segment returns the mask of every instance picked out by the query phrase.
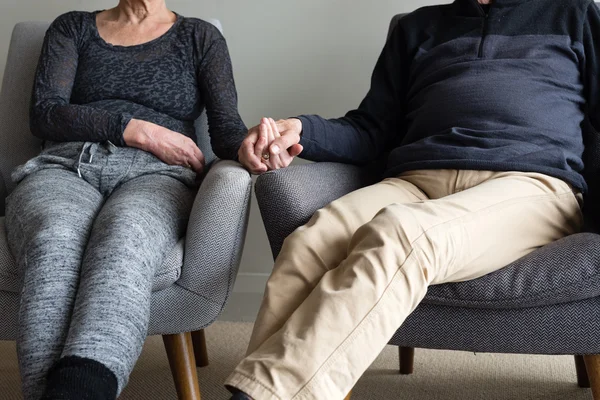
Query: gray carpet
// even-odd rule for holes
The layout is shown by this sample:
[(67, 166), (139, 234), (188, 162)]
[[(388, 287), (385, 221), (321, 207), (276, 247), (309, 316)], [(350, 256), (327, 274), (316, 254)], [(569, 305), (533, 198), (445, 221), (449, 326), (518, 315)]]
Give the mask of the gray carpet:
[[(399, 376), (397, 372), (397, 348), (387, 347), (359, 382), (353, 393), (353, 399), (466, 400), (592, 400), (591, 391), (577, 388), (573, 358), (569, 356), (538, 356), (482, 354), (443, 351), (417, 350), (415, 361), (415, 373), (410, 376)], [(251, 329), (251, 323), (218, 322), (207, 330), (208, 348), (211, 366), (198, 370), (203, 400), (219, 400), (229, 398), (221, 384), (243, 354)], [(130, 382), (120, 399), (125, 400), (175, 400), (176, 396), (162, 342), (161, 337), (152, 337), (147, 340), (143, 353), (131, 377)], [(22, 399), (18, 392), (18, 377), (14, 342), (0, 342), (0, 400)]]

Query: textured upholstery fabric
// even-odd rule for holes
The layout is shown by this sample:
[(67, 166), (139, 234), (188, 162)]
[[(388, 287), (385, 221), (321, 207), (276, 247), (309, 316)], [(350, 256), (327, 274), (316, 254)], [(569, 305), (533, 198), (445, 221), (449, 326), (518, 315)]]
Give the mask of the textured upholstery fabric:
[(395, 345), (407, 347), (458, 350), (478, 352), (546, 354), (600, 354), (600, 342), (597, 337), (600, 330), (600, 296), (589, 299), (550, 306), (514, 309), (486, 309), (451, 307), (422, 304), (413, 312), (389, 342)]
[(0, 340), (14, 340), (17, 336), (18, 311), (19, 307), (19, 295), (16, 293), (0, 290)]
[[(203, 181), (193, 206), (186, 237), (184, 261), (181, 277), (174, 285), (153, 295), (150, 328), (150, 334), (180, 332), (199, 329), (208, 325), (216, 319), (231, 294), (239, 266), (249, 215), (249, 206), (252, 181), (249, 174), (237, 163), (230, 161), (217, 161)], [(160, 299), (166, 303), (176, 302), (177, 306), (165, 306)]]
[(18, 292), (20, 287), (19, 280), (16, 273), (16, 267), (15, 262), (8, 245), (7, 236), (5, 228), (4, 217), (0, 217), (0, 291)]
[[(519, 308), (560, 303), (600, 296), (600, 235), (589, 233), (574, 235), (544, 247), (517, 261), (506, 268), (473, 281), (432, 286), (425, 299), (424, 303), (465, 307), (488, 308)], [(362, 186), (359, 168), (333, 163), (318, 163), (291, 167), (259, 177), (256, 184), (257, 197), (273, 253), (278, 254), (284, 238), (296, 228), (306, 223), (315, 211), (344, 194)]]
[[(40, 149), (41, 142), (30, 133), (29, 126), (29, 105), (34, 75), (38, 60), (45, 31), (49, 23), (41, 22), (18, 23), (13, 30), (0, 96), (0, 171), (9, 194), (15, 186), (10, 179), (11, 171), (18, 165), (37, 155)], [(4, 216), (4, 206), (1, 211)]]
[(582, 233), (567, 237), (543, 247), (502, 269), (476, 280), (452, 284), (439, 285), (430, 287), (424, 302), (434, 304), (479, 308), (525, 308), (563, 303), (600, 296), (600, 235), (592, 233)]
[(354, 166), (336, 163), (319, 163), (313, 164), (296, 165), (288, 168), (270, 172), (259, 176), (256, 183), (255, 190), (262, 218), (266, 227), (271, 247), (274, 257), (279, 253), (284, 239), (298, 227), (305, 224), (316, 210), (320, 209), (334, 200), (352, 191), (376, 182), (380, 175), (377, 168), (363, 169)]
[[(229, 161), (217, 161), (211, 150), (205, 114), (196, 121), (198, 141), (211, 167), (204, 178), (194, 204), (186, 235), (174, 248), (157, 271), (154, 280), (149, 334), (180, 333), (204, 328), (215, 320), (223, 308), (232, 290), (239, 265), (248, 221), (251, 185), (250, 174), (237, 163)], [(40, 142), (29, 132), (28, 115), (31, 86), (43, 37), (49, 23), (35, 22), (18, 23), (13, 32), (0, 99), (0, 177), (0, 216), (4, 216), (4, 197), (15, 187), (9, 179), (12, 169), (38, 153)], [(4, 218), (0, 218), (0, 340), (11, 340), (16, 338), (19, 282), (14, 261), (6, 241)], [(215, 20), (207, 20), (220, 29), (220, 23)]]

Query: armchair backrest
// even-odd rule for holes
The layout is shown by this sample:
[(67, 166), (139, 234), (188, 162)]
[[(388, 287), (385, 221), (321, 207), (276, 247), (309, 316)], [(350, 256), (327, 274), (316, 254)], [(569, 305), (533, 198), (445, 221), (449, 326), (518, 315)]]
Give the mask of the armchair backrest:
[(18, 165), (33, 157), (39, 152), (41, 142), (31, 134), (29, 127), (29, 106), (34, 76), (45, 32), (50, 24), (44, 22), (24, 22), (16, 25), (13, 31), (10, 44), (0, 97), (0, 168), (1, 178), (0, 197), (0, 211), (3, 215), (5, 198), (14, 186), (10, 178), (11, 171)]
[[(14, 188), (10, 175), (13, 169), (39, 153), (41, 145), (41, 141), (32, 135), (29, 128), (29, 107), (34, 77), (45, 33), (49, 26), (49, 22), (22, 22), (15, 26), (12, 34), (0, 96), (0, 216), (4, 215), (5, 198)], [(196, 128), (199, 147), (203, 150), (208, 163), (215, 157), (210, 144), (205, 113), (196, 121)], [(206, 20), (219, 28), (222, 32), (221, 23), (217, 20)]]

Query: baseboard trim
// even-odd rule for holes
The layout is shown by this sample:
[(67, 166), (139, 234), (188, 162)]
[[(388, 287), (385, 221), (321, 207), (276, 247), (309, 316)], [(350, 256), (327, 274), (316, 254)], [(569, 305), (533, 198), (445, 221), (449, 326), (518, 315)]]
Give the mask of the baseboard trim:
[(264, 291), (267, 280), (268, 280), (269, 274), (265, 273), (239, 273), (236, 279), (236, 282), (234, 288), (234, 293), (258, 293), (262, 294)]

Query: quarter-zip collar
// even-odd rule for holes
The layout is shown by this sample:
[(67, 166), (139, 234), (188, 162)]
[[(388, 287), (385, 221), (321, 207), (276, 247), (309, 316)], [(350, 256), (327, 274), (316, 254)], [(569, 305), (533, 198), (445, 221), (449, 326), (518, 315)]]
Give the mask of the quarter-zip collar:
[[(455, 0), (454, 5), (457, 9), (458, 15), (470, 17), (484, 17), (483, 9), (477, 0)], [(509, 7), (517, 5), (531, 1), (532, 0), (494, 0), (491, 4), (491, 8), (498, 8)]]

